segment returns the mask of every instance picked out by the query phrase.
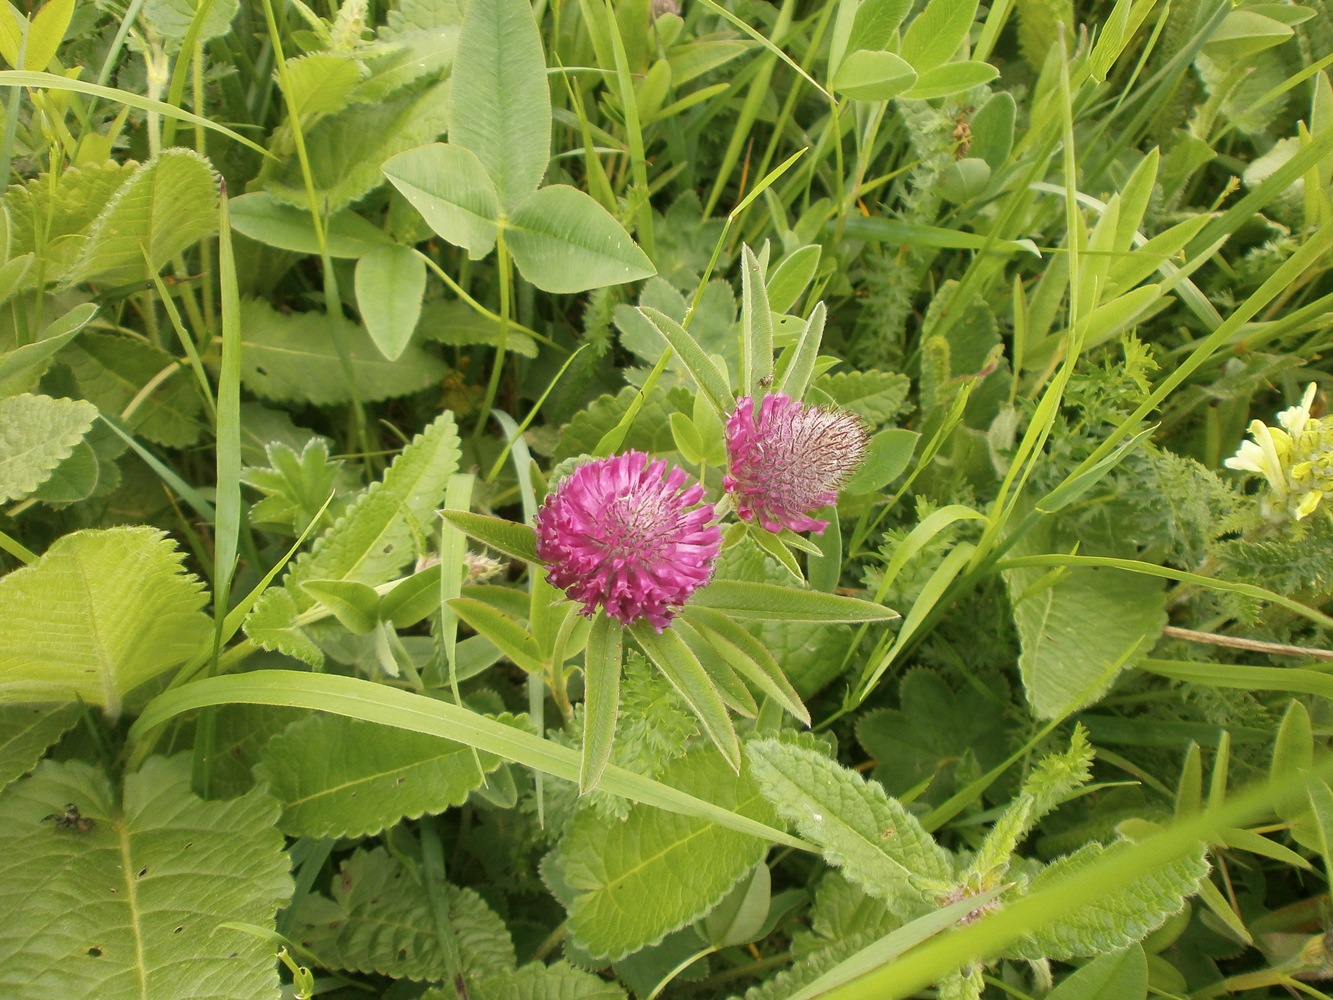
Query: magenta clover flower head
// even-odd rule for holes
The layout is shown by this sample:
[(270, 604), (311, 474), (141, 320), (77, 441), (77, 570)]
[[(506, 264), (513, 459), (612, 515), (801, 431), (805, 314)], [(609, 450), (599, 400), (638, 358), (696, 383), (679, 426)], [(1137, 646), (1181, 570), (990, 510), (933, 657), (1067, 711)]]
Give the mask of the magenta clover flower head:
[(724, 489), (735, 495), (737, 514), (746, 521), (757, 519), (766, 530), (776, 533), (782, 529), (822, 532), (829, 522), (808, 516), (810, 512), (835, 502), (837, 493), (866, 455), (867, 436), (861, 421), (853, 414), (822, 409), (777, 393), (765, 395), (756, 412), (752, 397), (741, 397), (726, 426), (729, 473), (723, 480)]
[(627, 625), (643, 618), (660, 634), (674, 616), (674, 608), (684, 603), (695, 590), (707, 583), (720, 548), (721, 532), (712, 522), (714, 505), (697, 506), (705, 493), (697, 482), (684, 488), (686, 472), (661, 460), (651, 461), (644, 452), (632, 452), (585, 463), (558, 484), (536, 516), (536, 552), (547, 568), (547, 580), (583, 605), (582, 613), (591, 617), (599, 605), (615, 620)]

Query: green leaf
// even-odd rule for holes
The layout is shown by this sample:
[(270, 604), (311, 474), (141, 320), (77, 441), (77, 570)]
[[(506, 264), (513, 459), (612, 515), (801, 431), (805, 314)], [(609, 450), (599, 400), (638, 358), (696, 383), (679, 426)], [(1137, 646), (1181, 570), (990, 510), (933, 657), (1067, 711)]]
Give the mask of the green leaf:
[(735, 402), (726, 376), (690, 332), (669, 316), (653, 308), (641, 307), (637, 310), (650, 322), (681, 360), (718, 415), (724, 418), (735, 408)]
[(0, 400), (0, 502), (19, 499), (30, 494), (50, 478), (60, 464), (72, 455), (97, 418), (97, 407), (83, 400), (58, 399), (26, 394)]
[(339, 112), (348, 106), (350, 94), (361, 81), (362, 66), (355, 60), (346, 55), (327, 52), (318, 52), (313, 54), (288, 58), (285, 67), (285, 96), (291, 113), (303, 120), (306, 128), (313, 124), (313, 116)]
[(344, 580), (308, 580), (301, 583), (301, 589), (310, 597), (327, 607), (342, 625), (355, 635), (366, 635), (373, 631), (379, 620), (379, 596), (373, 588), (361, 582)]
[(340, 338), (349, 357), (358, 397), (363, 403), (407, 395), (437, 385), (447, 371), (441, 360), (417, 347), (409, 347), (393, 361), (387, 360), (364, 329), (339, 316), (331, 319), (318, 312), (280, 314), (263, 300), (243, 300), (241, 314), (243, 337), (242, 376), (248, 389), (265, 398), (281, 402), (297, 401), (325, 405), (347, 402), (352, 398), (335, 338)]
[(914, 84), (904, 95), (907, 100), (931, 100), (958, 94), (989, 82), (999, 75), (998, 69), (987, 63), (976, 60), (944, 64), (925, 71), (921, 71)]
[(755, 393), (773, 381), (773, 316), (764, 279), (764, 269), (767, 259), (767, 247), (764, 252), (764, 267), (747, 244), (742, 247), (742, 277), (743, 285), (741, 327), (741, 368), (740, 383), (744, 392)]
[(430, 227), (445, 240), (467, 250), (471, 259), (478, 260), (490, 253), (496, 243), (500, 215), (499, 198), (494, 182), (477, 155), (463, 145), (435, 143), (407, 150), (387, 160), (382, 169), (390, 181), (420, 213)]
[[(72, 369), (84, 397), (104, 413), (120, 418), (132, 403), (136, 407), (125, 419), (126, 428), (140, 436), (169, 447), (184, 448), (196, 442), (203, 429), (202, 404), (197, 390), (175, 356), (143, 342), (112, 334), (86, 332), (63, 351), (59, 357)], [(171, 375), (145, 396), (141, 394), (148, 384), (170, 370)]]
[(741, 762), (739, 742), (726, 707), (714, 683), (694, 653), (673, 629), (658, 633), (641, 620), (627, 628), (653, 664), (673, 685), (699, 720), (706, 734), (735, 770), (739, 770)]
[(381, 598), (380, 615), (382, 620), (391, 622), (397, 628), (402, 629), (418, 623), (440, 607), (440, 587), (441, 569), (439, 563), (412, 575), (401, 582)]
[(7, 704), (0, 707), (0, 789), (35, 768), (48, 749), (78, 722), (82, 709), (78, 704)]
[(904, 374), (872, 370), (840, 372), (822, 377), (816, 382), (817, 387), (828, 393), (839, 406), (859, 416), (873, 427), (892, 422), (907, 409), (907, 396), (911, 386), (910, 380)]
[[(6, 920), (0, 926), (0, 995), (19, 1000), (76, 994), (106, 1000), (232, 1000), (236, 997), (278, 999), (281, 994), (270, 942), (225, 925), (243, 923), (273, 929), (275, 912), (291, 895), (290, 862), (274, 824), (277, 805), (261, 790), (230, 801), (202, 801), (190, 792), (188, 758), (152, 758), (115, 793), (104, 775), (82, 762), (42, 763), (34, 775), (11, 786), (0, 800), (0, 884), (6, 885)], [(60, 828), (46, 816), (65, 816), (70, 803), (91, 826)]]
[(54, 58), (68, 28), (74, 9), (74, 0), (49, 0), (32, 18), (28, 30), (22, 66), (18, 65), (19, 45), (17, 39), (11, 37), (4, 46), (6, 61), (17, 68), (41, 71), (46, 69)]
[(693, 605), (724, 612), (738, 618), (757, 621), (804, 622), (828, 623), (834, 622), (888, 621), (901, 617), (897, 612), (878, 604), (854, 598), (763, 583), (733, 580), (716, 580), (697, 592), (691, 599)]
[(889, 52), (861, 49), (850, 53), (841, 63), (831, 83), (834, 91), (854, 100), (877, 102), (889, 100), (908, 90), (917, 82), (917, 73), (909, 63), (899, 56)]
[(95, 303), (84, 303), (74, 308), (48, 325), (38, 340), (0, 355), (0, 396), (16, 395), (34, 388), (49, 366), (53, 356), (80, 332), (96, 313), (98, 308)]
[(449, 478), (456, 470), (461, 449), (451, 413), (446, 411), (429, 424), (395, 459), (380, 482), (371, 485), (316, 542), (311, 551), (297, 558), (284, 580), (285, 589), (269, 588), (246, 617), (246, 634), (266, 648), (277, 649), (311, 662), (317, 651), (306, 637), (294, 635), (296, 615), (316, 603), (300, 586), (307, 581), (354, 581), (374, 587), (389, 581), (416, 556), (414, 539), (430, 537), (435, 508), (442, 501)]
[[(448, 125), (446, 105), (449, 86), (447, 81), (388, 95), (371, 103), (355, 103), (339, 113), (325, 116), (305, 130), (304, 139), (311, 176), (320, 210), (335, 215), (385, 182), (381, 166), (387, 158), (403, 150), (435, 140)], [(265, 188), (276, 199), (308, 211), (307, 196), (300, 158), (290, 154), (278, 167), (268, 167), (260, 176)]]
[(100, 475), (100, 462), (97, 452), (87, 440), (78, 443), (74, 451), (55, 469), (47, 480), (32, 494), (35, 498), (51, 504), (66, 504), (85, 499), (92, 495), (98, 484)]
[(767, 798), (803, 835), (821, 847), (826, 860), (870, 895), (884, 900), (896, 916), (908, 921), (935, 905), (912, 883), (919, 877), (944, 883), (954, 873), (950, 857), (896, 799), (889, 798), (877, 783), (869, 782), (814, 749), (770, 739), (749, 742), (746, 751), (752, 774)]
[(1047, 996), (1047, 1000), (1146, 1000), (1148, 989), (1148, 970), (1147, 959), (1142, 948), (1137, 944), (1125, 950), (1102, 955), (1075, 971)]
[(682, 617), (692, 623), (728, 663), (796, 718), (808, 726), (810, 722), (809, 713), (774, 657), (766, 646), (725, 614), (706, 608), (695, 606), (685, 609)]
[(539, 563), (535, 547), (535, 533), (530, 525), (517, 524), (500, 518), (463, 511), (447, 510), (440, 511), (442, 517), (457, 529), (472, 538), (515, 559), (533, 563)]
[[(266, 245), (303, 254), (319, 255), (319, 244), (308, 210), (277, 201), (269, 193), (260, 191), (243, 194), (229, 200), (230, 221), (234, 230), (249, 238)], [(353, 212), (344, 210), (325, 220), (326, 246), (330, 257), (357, 259), (378, 248), (393, 244), (391, 238), (380, 228)]]
[(127, 692), (191, 657), (210, 628), (207, 617), (199, 612), (207, 597), (196, 579), (181, 570), (181, 555), (163, 533), (146, 526), (77, 531), (60, 538), (36, 561), (0, 579), (0, 606), (5, 608), (8, 623), (0, 635), (0, 697), (9, 702), (81, 701), (102, 706), (110, 717), (118, 716)]
[(623, 662), (623, 627), (603, 612), (594, 618), (585, 653), (585, 676), (584, 725), (579, 789), (581, 795), (594, 788), (610, 760), (620, 702), (620, 678)]
[(872, 435), (869, 441), (865, 458), (843, 488), (843, 492), (852, 495), (874, 493), (893, 481), (905, 471), (913, 455), (920, 436), (918, 432), (895, 428), (889, 428)]
[[(294, 724), (266, 744), (257, 774), (266, 781), (283, 810), (278, 827), (291, 837), (344, 838), (374, 835), (405, 818), (412, 819), (462, 804), (485, 779), (476, 762), (488, 773), (500, 765), (500, 758), (488, 753), (476, 754), (465, 745), (417, 733), (319, 713)], [(517, 725), (507, 716), (500, 721)]]
[(467, 6), (452, 75), (449, 135), (451, 142), (471, 150), (481, 162), (488, 177), (492, 179), (505, 209), (512, 210), (538, 187), (548, 165), (551, 143), (551, 101), (541, 37), (528, 0), (470, 0)]
[[(143, 8), (143, 14), (156, 30), (166, 38), (178, 41), (184, 39), (204, 0), (147, 0)], [(208, 11), (196, 40), (202, 42), (226, 34), (229, 30), (239, 6), (238, 0), (209, 0)]]
[[(338, 874), (331, 882), (332, 899), (312, 893), (294, 905), (292, 937), (338, 968), (425, 981), (489, 975), (514, 967), (514, 949), (505, 925), (474, 890), (446, 883), (447, 918), (442, 928), (419, 866), (393, 858), (382, 846), (368, 851), (360, 849), (342, 863)], [(441, 933), (452, 935), (462, 968), (454, 968), (440, 942)]]
[(979, 0), (933, 0), (924, 6), (910, 24), (903, 38), (901, 55), (919, 74), (923, 74), (946, 62), (960, 48), (974, 21)]
[[(705, 817), (688, 817), (636, 804), (624, 822), (608, 824), (595, 809), (579, 812), (559, 847), (557, 862), (565, 884), (575, 893), (569, 905), (571, 934), (578, 945), (594, 956), (616, 959), (659, 941), (669, 933), (699, 918), (714, 906), (765, 856), (765, 843), (721, 827)], [(762, 823), (772, 823), (774, 814), (748, 776), (735, 773), (721, 755), (705, 750), (674, 761), (661, 775), (661, 780), (680, 790)]]
[(717, 906), (698, 925), (704, 939), (719, 948), (731, 947), (753, 941), (763, 928), (771, 905), (771, 876), (767, 864), (760, 863), (755, 866), (749, 878), (739, 882)]
[(532, 193), (514, 209), (505, 224), (505, 239), (518, 269), (527, 280), (543, 290), (556, 293), (574, 293), (651, 277), (656, 271), (648, 257), (638, 248), (619, 222), (587, 194), (567, 185), (550, 185)]
[(821, 258), (821, 247), (816, 244), (809, 244), (798, 248), (785, 256), (776, 266), (767, 280), (767, 289), (771, 308), (776, 313), (786, 313), (793, 307), (801, 294), (814, 278)]
[(395, 245), (375, 249), (358, 260), (355, 272), (355, 286), (358, 308), (370, 337), (385, 358), (391, 361), (397, 360), (408, 345), (420, 316), (426, 284), (426, 264), (411, 248)]
[(188, 247), (217, 230), (218, 187), (209, 161), (191, 150), (172, 147), (140, 166), (125, 183), (120, 185), (93, 222), (77, 258), (61, 279), (67, 285), (95, 279), (104, 283), (127, 283), (146, 278), (145, 251), (154, 273)]
[(1131, 668), (1148, 653), (1166, 623), (1165, 593), (1161, 585), (1138, 574), (1096, 567), (1076, 567), (1063, 571), (1058, 580), (1043, 580), (1042, 568), (1010, 569), (1004, 575), (1014, 608), (1014, 616), (1022, 648), (1019, 664), (1029, 703), (1039, 717), (1050, 719), (1089, 705), (1106, 692), (1122, 670)]
[(252, 506), (251, 520), (258, 523), (285, 524), (296, 534), (302, 533), (320, 512), (331, 495), (337, 492), (336, 485), (342, 464), (341, 460), (330, 461), (327, 440), (320, 437), (307, 438), (300, 451), (280, 441), (270, 441), (265, 445), (264, 454), (269, 463), (268, 467), (247, 467), (241, 470), (240, 481), (262, 492), (265, 496)]
[[(496, 973), (470, 985), (470, 996), (476, 1000), (626, 1000), (624, 990), (592, 973), (573, 968), (563, 961), (548, 965), (539, 961), (530, 963), (516, 970)], [(438, 987), (422, 996), (422, 1000), (456, 1000), (458, 992), (450, 987)]]
[[(1059, 922), (1027, 936), (1006, 954), (1029, 959), (1046, 958), (1060, 960), (1103, 954), (1135, 944), (1183, 908), (1186, 898), (1196, 892), (1199, 883), (1209, 872), (1202, 843), (1195, 852), (1143, 872), (1120, 891), (1102, 897)], [(1121, 840), (1107, 847), (1094, 843), (1047, 866), (1031, 883), (1028, 892), (1034, 893), (1106, 857), (1131, 850), (1131, 843)]]
[(466, 597), (458, 597), (449, 601), (449, 608), (462, 620), (477, 632), (488, 639), (517, 665), (529, 673), (540, 674), (544, 671), (546, 664), (536, 641), (532, 634), (509, 616), (480, 601)]

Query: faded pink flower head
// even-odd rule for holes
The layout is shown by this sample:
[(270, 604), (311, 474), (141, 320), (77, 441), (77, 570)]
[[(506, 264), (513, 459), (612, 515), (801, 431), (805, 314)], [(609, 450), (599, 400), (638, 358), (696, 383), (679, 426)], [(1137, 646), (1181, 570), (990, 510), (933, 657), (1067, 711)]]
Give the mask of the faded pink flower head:
[(868, 439), (860, 419), (850, 413), (829, 411), (800, 402), (782, 394), (767, 394), (763, 399), (756, 414), (751, 397), (741, 397), (726, 426), (729, 473), (723, 480), (724, 489), (736, 495), (737, 514), (746, 521), (756, 518), (766, 530), (823, 531), (829, 522), (810, 517), (808, 513), (837, 501), (837, 492), (864, 458)]
[(660, 460), (652, 461), (643, 452), (633, 452), (589, 462), (564, 479), (546, 499), (536, 518), (536, 551), (547, 567), (547, 580), (583, 605), (583, 613), (590, 617), (600, 604), (611, 617), (627, 625), (643, 617), (660, 633), (674, 616), (673, 607), (683, 604), (695, 590), (707, 582), (720, 548), (721, 530), (711, 523), (715, 512), (712, 503), (696, 507), (705, 493), (698, 483), (682, 489), (687, 473)]

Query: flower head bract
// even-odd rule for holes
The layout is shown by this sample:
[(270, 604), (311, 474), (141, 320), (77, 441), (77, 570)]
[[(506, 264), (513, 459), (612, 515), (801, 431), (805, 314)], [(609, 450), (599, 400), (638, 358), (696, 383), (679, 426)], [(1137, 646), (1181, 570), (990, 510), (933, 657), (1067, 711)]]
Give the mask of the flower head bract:
[(767, 394), (756, 409), (753, 398), (741, 397), (726, 426), (729, 472), (724, 478), (724, 488), (735, 496), (738, 515), (745, 520), (757, 519), (766, 530), (822, 531), (829, 522), (811, 517), (809, 513), (835, 502), (838, 492), (865, 456), (868, 438), (858, 417), (809, 405), (782, 394)]
[(713, 522), (713, 504), (699, 505), (704, 491), (697, 482), (686, 487), (686, 472), (635, 450), (624, 454), (588, 462), (566, 477), (546, 499), (536, 518), (537, 556), (547, 565), (547, 580), (583, 605), (583, 614), (591, 616), (599, 606), (623, 625), (645, 618), (659, 633), (668, 625), (676, 608), (709, 579), (720, 547), (721, 532)]

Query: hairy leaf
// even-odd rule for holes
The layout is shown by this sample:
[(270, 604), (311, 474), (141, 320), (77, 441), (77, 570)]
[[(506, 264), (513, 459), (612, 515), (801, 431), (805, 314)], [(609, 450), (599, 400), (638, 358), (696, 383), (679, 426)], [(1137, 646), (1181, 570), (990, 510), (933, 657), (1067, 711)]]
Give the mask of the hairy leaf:
[(486, 773), (498, 767), (501, 759), (489, 753), (474, 754), (467, 746), (409, 731), (321, 713), (297, 722), (265, 745), (259, 771), (284, 809), (278, 826), (290, 836), (353, 837), (377, 833), (404, 818), (413, 819), (463, 804), (470, 792), (484, 783), (484, 773), (477, 768), (477, 756)]
[(0, 633), (0, 698), (7, 701), (43, 702), (80, 700), (103, 707), (112, 718), (119, 714), (126, 693), (192, 656), (208, 629), (208, 619), (199, 611), (207, 599), (195, 577), (181, 571), (181, 555), (163, 533), (145, 526), (78, 531), (61, 537), (40, 559), (0, 579), (0, 607), (5, 608), (8, 624)]
[(151, 758), (115, 792), (104, 775), (83, 762), (42, 763), (33, 775), (11, 786), (0, 799), (0, 886), (4, 886), (7, 919), (0, 923), (0, 995), (18, 1000), (74, 995), (106, 1000), (275, 998), (281, 996), (270, 941), (222, 925), (234, 921), (273, 929), (276, 910), (290, 895), (289, 862), (275, 828), (276, 806), (261, 790), (230, 801), (202, 801), (190, 792), (188, 758)]
[[(470, 987), (470, 996), (475, 1000), (624, 1000), (626, 994), (624, 990), (592, 973), (571, 967), (567, 962), (558, 962), (549, 966), (535, 961), (515, 970), (492, 974)], [(425, 994), (421, 1000), (456, 1000), (457, 992), (441, 986)]]
[(0, 502), (19, 499), (30, 494), (50, 478), (60, 464), (71, 455), (91, 428), (97, 416), (97, 408), (84, 400), (59, 399), (27, 393), (0, 400)]
[[(763, 841), (722, 828), (708, 820), (635, 805), (624, 822), (608, 823), (599, 812), (588, 810), (579, 813), (561, 844), (558, 858), (563, 880), (575, 894), (570, 905), (570, 931), (577, 943), (593, 955), (615, 959), (654, 943), (708, 911), (764, 856), (767, 848)], [(764, 823), (773, 822), (773, 812), (747, 774), (737, 775), (719, 754), (710, 749), (697, 751), (669, 765), (659, 778), (667, 784)]]
[[(459, 973), (478, 977), (505, 971), (515, 966), (514, 950), (505, 925), (474, 890), (449, 884), (444, 887), (448, 908), (447, 926), (440, 927), (419, 867), (396, 859), (383, 848), (359, 850), (341, 864), (340, 872), (332, 881), (332, 899), (313, 894), (296, 903), (292, 937), (339, 968), (425, 981), (447, 979)], [(451, 968), (440, 940), (440, 933), (453, 935), (463, 968)]]
[(897, 801), (886, 796), (878, 784), (867, 781), (814, 749), (770, 739), (753, 741), (745, 748), (755, 780), (782, 816), (793, 822), (803, 836), (822, 847), (826, 860), (842, 869), (844, 875), (871, 895), (885, 899), (892, 911), (903, 920), (919, 916), (929, 904), (912, 882), (915, 876), (942, 882), (951, 877), (954, 868), (948, 853), (936, 844), (914, 816)]
[(908, 408), (906, 401), (911, 382), (906, 376), (896, 373), (869, 370), (865, 371), (839, 372), (816, 380), (816, 386), (829, 394), (840, 407), (858, 415), (873, 427), (890, 423)]
[[(196, 387), (175, 356), (148, 344), (118, 335), (86, 332), (60, 354), (60, 358), (71, 368), (86, 399), (111, 416), (124, 419), (126, 428), (140, 436), (168, 447), (185, 448), (197, 441), (203, 428), (201, 420), (202, 404)], [(140, 396), (150, 382), (161, 378), (167, 376), (147, 396)]]
[(131, 161), (121, 164), (111, 162), (64, 169), (56, 178), (44, 174), (25, 184), (12, 186), (4, 196), (10, 219), (10, 257), (40, 250), (50, 275), (58, 276), (67, 272), (73, 265), (83, 247), (88, 229), (116, 192), (134, 173), (140, 165)]

